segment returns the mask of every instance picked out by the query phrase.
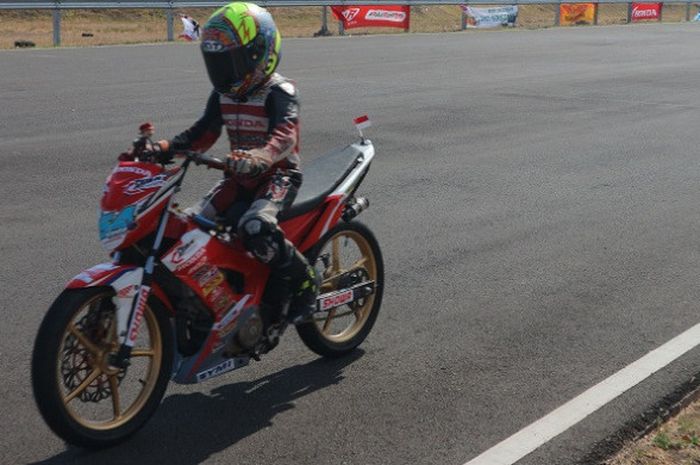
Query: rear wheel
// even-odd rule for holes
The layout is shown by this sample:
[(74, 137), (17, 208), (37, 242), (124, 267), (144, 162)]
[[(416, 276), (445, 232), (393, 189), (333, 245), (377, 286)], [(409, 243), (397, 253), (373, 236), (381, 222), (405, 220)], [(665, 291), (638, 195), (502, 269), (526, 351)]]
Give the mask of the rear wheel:
[(119, 349), (115, 308), (112, 302), (113, 290), (109, 288), (65, 290), (55, 301), (44, 318), (35, 344), (32, 363), (32, 381), (35, 398), (42, 416), (54, 432), (67, 442), (80, 447), (93, 448), (105, 447), (121, 442), (138, 430), (156, 410), (167, 386), (173, 360), (173, 343), (172, 332), (167, 313), (151, 298), (145, 309), (137, 340), (128, 367), (121, 370), (110, 366), (109, 357)]
[(308, 254), (309, 261), (313, 264), (322, 277), (321, 294), (343, 289), (360, 282), (374, 281), (374, 292), (360, 299), (324, 312), (315, 313), (310, 321), (297, 325), (297, 330), (303, 342), (313, 351), (321, 355), (333, 358), (342, 356), (352, 351), (364, 341), (374, 325), (381, 305), (384, 281), (382, 257), (378, 242), (369, 228), (358, 222), (344, 222), (331, 229)]

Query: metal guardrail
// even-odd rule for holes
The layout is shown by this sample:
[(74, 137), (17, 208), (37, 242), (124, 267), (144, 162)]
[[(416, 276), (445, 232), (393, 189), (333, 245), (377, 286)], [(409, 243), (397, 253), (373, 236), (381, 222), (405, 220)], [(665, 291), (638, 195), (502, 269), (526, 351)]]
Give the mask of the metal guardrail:
[[(257, 4), (264, 7), (310, 7), (364, 5), (406, 5), (413, 6), (436, 5), (521, 5), (544, 4), (579, 3), (615, 4), (629, 4), (630, 0), (252, 0)], [(178, 0), (168, 1), (130, 1), (125, 2), (117, 1), (96, 1), (92, 0), (76, 1), (42, 1), (26, 0), (19, 2), (0, 0), (0, 10), (7, 9), (124, 9), (166, 9), (212, 7), (221, 7), (230, 1), (217, 1), (199, 0), (182, 1)], [(676, 3), (681, 4), (692, 3), (685, 1), (671, 1), (665, 3)]]
[[(211, 8), (223, 6), (232, 0), (221, 0), (217, 1), (201, 0), (141, 1), (80, 0), (66, 1), (52, 1), (30, 0), (16, 1), (0, 0), (0, 10), (44, 9), (53, 11), (53, 30), (54, 46), (59, 46), (61, 41), (61, 11), (76, 9), (162, 9), (166, 11), (167, 23), (167, 39), (172, 42), (174, 35), (174, 10), (182, 8)], [(564, 3), (625, 4), (629, 7), (627, 19), (629, 23), (632, 9), (632, 0), (251, 0), (262, 7), (323, 7), (323, 24), (320, 32), (327, 31), (327, 6), (373, 5), (404, 5), (413, 6), (436, 5), (556, 5)], [(672, 0), (664, 3), (684, 4), (686, 8), (686, 21), (690, 21), (691, 0)], [(559, 26), (559, 9), (556, 9), (554, 24)], [(465, 23), (465, 18), (463, 14), (463, 30)], [(647, 0), (651, 2), (664, 0)]]

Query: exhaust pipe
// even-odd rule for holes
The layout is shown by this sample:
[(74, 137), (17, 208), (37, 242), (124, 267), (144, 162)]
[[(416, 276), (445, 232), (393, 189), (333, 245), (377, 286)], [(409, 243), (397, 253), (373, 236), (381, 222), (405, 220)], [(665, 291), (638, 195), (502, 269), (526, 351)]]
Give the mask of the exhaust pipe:
[(349, 222), (363, 211), (369, 207), (369, 200), (363, 197), (359, 197), (350, 201), (346, 206), (343, 212), (342, 217), (344, 221)]

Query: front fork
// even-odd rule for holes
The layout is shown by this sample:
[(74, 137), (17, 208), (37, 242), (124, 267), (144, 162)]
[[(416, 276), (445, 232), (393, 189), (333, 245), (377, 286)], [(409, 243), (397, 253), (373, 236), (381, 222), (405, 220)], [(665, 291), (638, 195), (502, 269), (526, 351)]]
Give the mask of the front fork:
[[(120, 330), (119, 338), (122, 342), (116, 354), (111, 354), (109, 362), (111, 366), (120, 369), (126, 368), (129, 364), (129, 360), (143, 320), (143, 316), (151, 290), (155, 260), (161, 245), (175, 194), (174, 192), (169, 198), (166, 206), (161, 215), (155, 239), (143, 270), (143, 275), (135, 295), (132, 300), (131, 306), (129, 311), (126, 325), (118, 324)], [(117, 305), (117, 319), (118, 323), (124, 320), (119, 310), (124, 307)], [(179, 183), (175, 188), (175, 192), (179, 191)]]

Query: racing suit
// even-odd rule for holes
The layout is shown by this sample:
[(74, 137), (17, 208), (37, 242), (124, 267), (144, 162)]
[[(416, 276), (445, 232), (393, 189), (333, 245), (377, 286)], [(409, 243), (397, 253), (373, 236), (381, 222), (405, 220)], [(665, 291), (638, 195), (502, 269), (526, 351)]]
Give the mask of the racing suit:
[[(262, 262), (270, 266), (271, 274), (264, 300), (265, 305), (280, 310), (293, 292), (297, 291), (290, 310), (290, 319), (303, 317), (315, 309), (318, 281), (314, 271), (305, 258), (284, 236), (277, 219), (279, 213), (291, 205), (302, 182), (302, 174), (299, 168), (299, 108), (296, 89), (292, 82), (276, 73), (266, 83), (246, 97), (235, 99), (213, 91), (208, 100), (204, 114), (194, 125), (172, 139), (170, 146), (173, 151), (193, 150), (203, 152), (209, 149), (221, 135), (222, 127), (226, 128), (232, 154), (243, 151), (257, 163), (255, 172), (241, 176), (233, 172), (226, 172), (224, 179), (212, 188), (200, 205), (201, 214), (211, 219), (218, 218), (230, 225), (235, 225), (246, 249)], [(239, 217), (235, 212), (242, 203), (247, 210)]]

